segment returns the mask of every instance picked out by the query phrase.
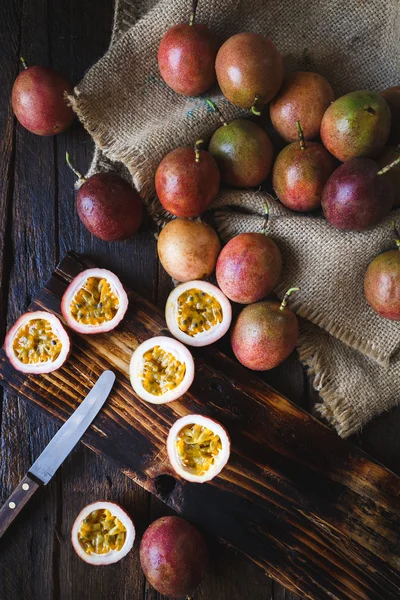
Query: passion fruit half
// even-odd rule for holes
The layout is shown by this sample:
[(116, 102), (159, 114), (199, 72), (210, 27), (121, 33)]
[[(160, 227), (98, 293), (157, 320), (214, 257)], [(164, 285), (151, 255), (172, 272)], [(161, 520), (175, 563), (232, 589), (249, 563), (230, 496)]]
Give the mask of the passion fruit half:
[(189, 389), (194, 377), (194, 362), (190, 351), (181, 343), (175, 339), (164, 336), (159, 336), (145, 340), (133, 353), (130, 365), (130, 375), (132, 387), (138, 396), (148, 402), (155, 404), (162, 404), (178, 399)]
[(171, 428), (167, 440), (167, 451), (171, 465), (176, 473), (184, 479), (192, 482), (203, 483), (212, 479), (219, 474), (229, 460), (230, 452), (230, 440), (226, 430), (221, 424), (208, 417), (192, 414), (178, 419)]
[(70, 342), (69, 337), (58, 318), (53, 314), (43, 311), (27, 312), (20, 317), (6, 335), (4, 346), (6, 354), (14, 368), (22, 373), (41, 374), (49, 373), (56, 370), (62, 366), (66, 360), (70, 351)]
[(62, 298), (61, 308), (64, 319), (70, 328), (82, 334), (95, 334), (107, 332), (113, 329), (121, 322), (128, 308), (128, 297), (118, 277), (106, 269), (92, 268), (81, 272), (69, 285)]
[(114, 563), (126, 556), (133, 546), (135, 535), (135, 527), (130, 517), (118, 504), (104, 501), (99, 501), (88, 505), (79, 513), (72, 527), (71, 539), (74, 549), (80, 558), (91, 565), (105, 565)]
[(184, 283), (176, 287), (170, 294), (167, 300), (165, 313), (167, 326), (172, 335), (185, 344), (198, 347), (208, 345), (220, 339), (229, 329), (232, 318), (232, 309), (228, 299), (219, 288), (205, 281), (196, 280)]

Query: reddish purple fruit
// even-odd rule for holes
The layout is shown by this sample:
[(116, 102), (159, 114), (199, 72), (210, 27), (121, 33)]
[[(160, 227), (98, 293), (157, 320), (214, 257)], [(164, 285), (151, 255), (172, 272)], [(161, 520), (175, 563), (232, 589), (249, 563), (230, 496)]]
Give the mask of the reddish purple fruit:
[(219, 287), (230, 300), (243, 304), (249, 304), (261, 300), (274, 288), (280, 276), (282, 265), (282, 258), (279, 248), (272, 239), (261, 233), (244, 233), (236, 236), (227, 243), (218, 257), (216, 269), (216, 276)]
[(218, 47), (217, 37), (204, 25), (194, 23), (197, 2), (195, 2), (189, 23), (178, 24), (169, 29), (162, 39), (158, 51), (158, 62), (161, 75), (166, 84), (176, 92), (188, 96), (197, 96), (205, 92), (216, 82), (215, 63)]
[(300, 288), (291, 288), (286, 294), (282, 302), (270, 301), (265, 301), (247, 306), (241, 311), (232, 329), (231, 338), (232, 348), (237, 359), (245, 366), (253, 370), (269, 370), (281, 364), (292, 352), (297, 344), (299, 332), (298, 321), (294, 312), (286, 306), (288, 297)]
[(376, 161), (366, 158), (358, 158), (347, 161), (336, 170), (329, 179), (323, 192), (322, 203), (323, 212), (328, 221), (337, 228), (341, 229), (362, 231), (376, 225), (388, 214), (394, 203), (394, 188), (391, 180), (383, 176), (385, 170), (380, 170)]
[(210, 206), (218, 194), (220, 182), (220, 173), (216, 161), (207, 151), (197, 149), (202, 140), (195, 143), (195, 149), (188, 147), (180, 147), (170, 152), (161, 162), (156, 172), (155, 181), (156, 192), (161, 203), (166, 210), (175, 216), (188, 218), (198, 216)]
[(208, 564), (208, 553), (204, 539), (196, 527), (180, 517), (168, 516), (157, 520), (148, 527), (143, 536), (140, 546), (140, 559), (142, 568), (149, 583), (161, 594), (174, 597), (183, 597), (191, 594), (204, 577)]
[(396, 144), (400, 143), (400, 86), (394, 86), (383, 91), (381, 94), (388, 104), (391, 112), (391, 118), (392, 116), (391, 125), (390, 142)]
[(12, 106), (16, 117), (23, 127), (35, 134), (42, 136), (51, 136), (62, 132), (70, 126), (75, 116), (72, 108), (68, 106), (64, 96), (72, 90), (72, 85), (65, 77), (53, 69), (39, 66), (27, 67), (22, 58), (24, 70), (20, 72), (14, 83), (12, 91)]
[(309, 141), (305, 143), (300, 123), (297, 121), (299, 141), (291, 143), (282, 150), (275, 161), (273, 169), (273, 186), (281, 202), (292, 210), (302, 212), (312, 211), (320, 207), (323, 191), (327, 181), (337, 166), (336, 160), (322, 145), (316, 142)]
[[(400, 164), (395, 164), (389, 171), (383, 175), (391, 180), (394, 187), (395, 195), (395, 199), (394, 203), (393, 208), (400, 207)], [(387, 146), (384, 150), (380, 156), (377, 161), (380, 167), (383, 168), (390, 164), (397, 159), (400, 158), (400, 146), (397, 147), (393, 146)]]

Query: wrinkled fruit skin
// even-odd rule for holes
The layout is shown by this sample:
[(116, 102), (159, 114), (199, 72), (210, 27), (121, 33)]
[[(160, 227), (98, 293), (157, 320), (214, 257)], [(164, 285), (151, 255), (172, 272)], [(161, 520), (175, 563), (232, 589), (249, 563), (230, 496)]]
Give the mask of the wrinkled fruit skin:
[(205, 25), (197, 24), (192, 25), (186, 24), (178, 24), (167, 31), (160, 43), (158, 54), (158, 62), (161, 75), (166, 84), (176, 92), (188, 96), (197, 96), (205, 92), (216, 82), (215, 65), (215, 60), (218, 48), (217, 38)]
[(329, 152), (341, 161), (345, 161), (357, 157), (375, 157), (381, 152), (388, 139), (391, 123), (391, 114), (388, 104), (379, 93), (371, 91), (356, 91), (345, 95), (339, 98), (329, 106), (323, 117), (320, 131), (322, 142)]
[(325, 216), (331, 224), (340, 229), (355, 230), (361, 231), (372, 227), (381, 221), (391, 209), (394, 201), (394, 190), (392, 182), (386, 177), (377, 175), (378, 165), (374, 160), (363, 158), (348, 160), (336, 170), (329, 179), (324, 190), (322, 200), (322, 207)]
[[(395, 198), (393, 208), (400, 206), (400, 163), (389, 170), (389, 171), (382, 176), (391, 180), (394, 186)], [(389, 164), (399, 157), (400, 157), (400, 150), (393, 146), (387, 146), (382, 153), (378, 159), (378, 163), (381, 169), (382, 168)]]
[(215, 231), (209, 225), (196, 221), (181, 219), (175, 219), (166, 224), (160, 233), (158, 240), (158, 254), (161, 264), (170, 276), (181, 282), (203, 279), (211, 275), (214, 270), (221, 247), (219, 239)]
[(217, 281), (220, 288), (230, 300), (243, 304), (249, 304), (261, 300), (274, 288), (280, 276), (282, 265), (282, 258), (279, 248), (272, 239), (260, 233), (244, 233), (236, 236), (229, 241), (219, 255), (216, 268)]
[(387, 89), (381, 93), (382, 97), (385, 99), (389, 106), (391, 113), (392, 118), (391, 125), (390, 142), (394, 144), (400, 143), (400, 86), (396, 86)]
[(176, 216), (189, 218), (197, 216), (209, 207), (218, 194), (220, 182), (220, 173), (214, 158), (206, 151), (200, 149), (200, 160), (196, 164), (194, 148), (187, 147), (181, 147), (170, 152), (161, 162), (156, 173), (155, 180), (156, 192), (161, 203), (166, 210)]
[(239, 315), (232, 329), (231, 338), (232, 348), (237, 359), (245, 366), (253, 370), (269, 370), (281, 364), (292, 352), (297, 344), (299, 331), (297, 318), (294, 312), (287, 307), (280, 311), (280, 303), (273, 301), (265, 301), (246, 306)]
[(12, 91), (12, 106), (16, 117), (23, 127), (35, 134), (42, 136), (51, 136), (62, 132), (70, 126), (75, 116), (72, 108), (68, 106), (64, 98), (64, 93), (72, 91), (72, 85), (64, 76), (52, 69), (39, 66), (32, 66), (20, 72), (15, 81)]
[(260, 95), (257, 105), (262, 106), (268, 103), (278, 92), (283, 80), (283, 65), (282, 58), (275, 44), (268, 38), (256, 33), (240, 33), (231, 37), (223, 44), (218, 52), (215, 65), (218, 83), (224, 95), (231, 103), (243, 108), (251, 108), (256, 94)]
[(271, 169), (274, 152), (272, 143), (267, 133), (255, 123), (244, 119), (236, 119), (230, 123), (217, 129), (211, 138), (208, 150), (215, 159), (221, 172), (221, 180), (228, 185), (240, 188), (258, 186), (266, 179)]
[(159, 519), (152, 523), (144, 533), (140, 546), (140, 559), (142, 568), (148, 581), (158, 592), (167, 596), (178, 597), (190, 595), (203, 579), (208, 565), (208, 554), (205, 542), (199, 531), (191, 524), (180, 517), (168, 516)]
[(128, 182), (114, 172), (105, 172), (93, 175), (84, 182), (78, 191), (76, 199), (77, 212), (83, 224), (93, 235), (105, 241), (117, 241), (127, 239), (137, 231), (141, 223), (143, 214), (143, 206), (141, 198)]
[(305, 140), (311, 140), (319, 135), (322, 118), (326, 110), (334, 100), (334, 93), (328, 81), (318, 73), (297, 71), (285, 78), (282, 88), (270, 104), (270, 116), (274, 128), (286, 142), (292, 142), (297, 140), (296, 120), (300, 120)]
[(321, 144), (314, 142), (306, 142), (305, 150), (301, 150), (299, 142), (293, 142), (282, 150), (275, 161), (273, 171), (273, 186), (281, 202), (292, 210), (302, 212), (312, 211), (320, 207), (323, 191), (327, 181), (337, 166), (336, 160)]
[(400, 320), (400, 252), (397, 248), (385, 252), (377, 256), (369, 265), (365, 276), (364, 285), (365, 296), (368, 303), (372, 308), (376, 312), (381, 316), (388, 319), (398, 321)]

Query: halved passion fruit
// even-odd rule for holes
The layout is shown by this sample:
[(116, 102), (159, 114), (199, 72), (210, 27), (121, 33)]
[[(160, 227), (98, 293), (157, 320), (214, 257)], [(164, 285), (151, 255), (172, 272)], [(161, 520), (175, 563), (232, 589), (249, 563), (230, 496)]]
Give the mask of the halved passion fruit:
[(93, 565), (103, 565), (115, 563), (125, 556), (132, 548), (135, 537), (135, 528), (129, 515), (118, 505), (112, 502), (100, 501), (88, 505), (80, 512), (73, 525), (71, 535), (72, 544), (79, 557), (86, 562)]
[(208, 345), (220, 339), (229, 329), (232, 317), (232, 309), (229, 301), (220, 289), (205, 281), (196, 280), (187, 282), (177, 286), (168, 297), (166, 304), (166, 318), (167, 326), (172, 335), (185, 344), (198, 347)]
[(69, 337), (58, 318), (53, 314), (43, 311), (27, 312), (20, 317), (6, 335), (4, 346), (6, 354), (14, 368), (22, 373), (42, 374), (49, 373), (61, 367), (67, 358), (70, 350), (70, 342)]
[(175, 339), (164, 336), (158, 336), (145, 341), (133, 353), (130, 365), (130, 376), (133, 389), (140, 398), (151, 403), (158, 404), (166, 403), (175, 400), (184, 394), (190, 386), (194, 377), (194, 363), (191, 353), (185, 346)]
[(188, 481), (201, 483), (209, 481), (219, 474), (228, 461), (230, 453), (230, 439), (224, 427), (219, 423), (208, 417), (200, 415), (187, 415), (177, 420), (170, 430), (167, 441), (167, 450), (171, 465), (176, 473)]
[(128, 308), (128, 297), (118, 277), (106, 269), (93, 268), (81, 272), (69, 285), (62, 298), (61, 308), (64, 319), (69, 327), (81, 334), (97, 334), (112, 330), (121, 322)]

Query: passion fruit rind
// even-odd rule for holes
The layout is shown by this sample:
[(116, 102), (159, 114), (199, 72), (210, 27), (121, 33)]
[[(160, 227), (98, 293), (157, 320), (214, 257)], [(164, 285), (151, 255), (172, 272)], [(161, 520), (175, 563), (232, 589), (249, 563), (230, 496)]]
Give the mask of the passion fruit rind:
[(6, 355), (15, 369), (21, 372), (29, 374), (44, 374), (52, 372), (60, 368), (67, 359), (70, 352), (70, 339), (61, 322), (54, 314), (43, 311), (26, 312), (20, 317), (7, 333), (4, 344)]
[(220, 423), (209, 417), (201, 415), (186, 415), (176, 421), (169, 431), (167, 442), (167, 450), (171, 466), (178, 475), (190, 482), (203, 483), (211, 480), (220, 473), (228, 461), (230, 454), (230, 439), (226, 430)]
[(122, 284), (116, 275), (109, 270), (96, 268), (92, 268), (81, 272), (69, 285), (62, 298), (61, 308), (64, 319), (70, 328), (82, 334), (96, 334), (110, 331), (116, 327), (124, 317), (128, 307), (128, 298)]
[(190, 352), (181, 342), (166, 336), (158, 336), (149, 339), (139, 345), (132, 355), (130, 366), (130, 376), (133, 389), (141, 399), (154, 404), (163, 404), (180, 398), (189, 388), (193, 381), (195, 368), (193, 358)]
[(103, 565), (115, 563), (125, 556), (132, 548), (135, 537), (135, 528), (131, 519), (124, 509), (116, 503), (104, 501), (99, 501), (88, 505), (79, 513), (72, 528), (71, 537), (72, 544), (79, 557), (86, 562), (93, 565)]

